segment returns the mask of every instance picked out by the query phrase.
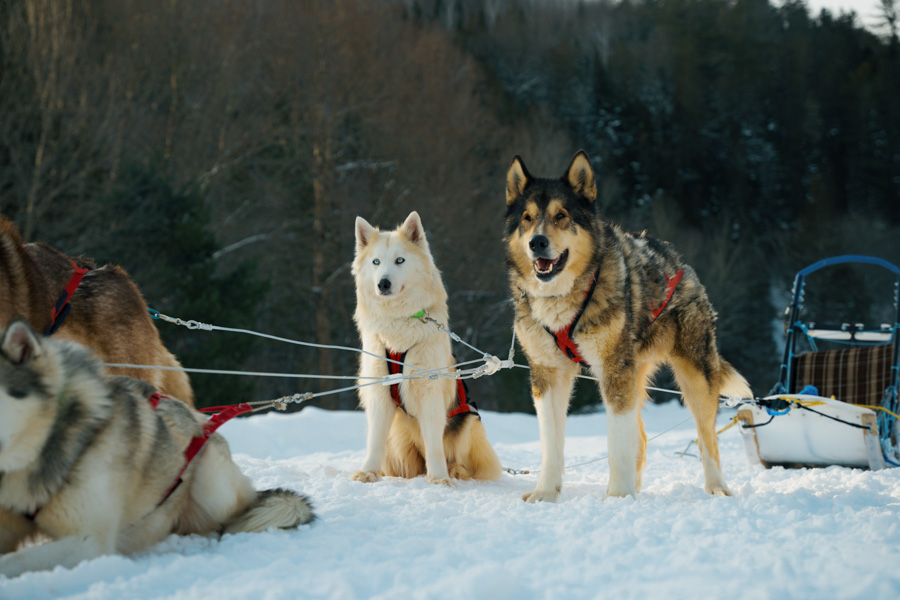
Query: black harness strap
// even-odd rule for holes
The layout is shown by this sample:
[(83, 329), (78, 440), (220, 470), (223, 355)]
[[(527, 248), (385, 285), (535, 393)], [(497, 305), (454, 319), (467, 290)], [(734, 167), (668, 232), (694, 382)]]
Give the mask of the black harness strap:
[(45, 332), (47, 336), (54, 334), (64, 322), (71, 308), (70, 301), (85, 275), (91, 270), (91, 269), (79, 267), (74, 261), (69, 260), (73, 270), (72, 274), (68, 282), (63, 291), (51, 310), (51, 324)]
[(585, 294), (585, 298), (579, 310), (572, 321), (569, 325), (555, 332), (544, 326), (545, 330), (553, 336), (557, 345), (564, 354), (572, 361), (585, 366), (589, 366), (587, 362), (581, 355), (575, 342), (572, 338), (572, 334), (580, 319), (584, 313), (591, 299), (597, 284), (599, 277), (600, 266), (593, 275), (591, 286)]

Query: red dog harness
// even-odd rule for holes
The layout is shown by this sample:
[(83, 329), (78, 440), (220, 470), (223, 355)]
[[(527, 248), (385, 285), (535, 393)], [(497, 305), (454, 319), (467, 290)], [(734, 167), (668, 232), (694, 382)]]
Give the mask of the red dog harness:
[[(468, 393), (466, 383), (462, 380), (457, 378), (457, 397), (458, 405), (447, 413), (448, 419), (457, 415), (470, 412), (478, 415), (477, 408), (474, 403), (467, 400)], [(388, 362), (390, 375), (398, 375), (403, 373), (403, 364), (407, 353), (397, 353), (386, 349), (386, 356), (389, 360)], [(399, 388), (399, 383), (389, 385), (391, 396), (396, 406), (406, 412), (401, 400)]]
[[(567, 326), (555, 332), (546, 327), (545, 328), (554, 338), (558, 347), (572, 361), (585, 366), (590, 366), (581, 355), (575, 342), (572, 338), (572, 334), (587, 306), (595, 289), (600, 269), (594, 274), (591, 286), (585, 295), (584, 302), (571, 323)], [(666, 295), (659, 307), (654, 307), (651, 301), (651, 318), (646, 326), (648, 327), (659, 317), (674, 295), (675, 289), (683, 277), (683, 269), (679, 269), (671, 279), (666, 274)]]
[[(212, 435), (222, 424), (239, 415), (251, 411), (252, 407), (247, 402), (231, 406), (221, 406), (199, 409), (200, 412), (216, 412), (203, 426), (201, 435), (193, 437), (183, 453), (185, 458), (184, 463), (171, 486), (167, 489), (157, 506), (163, 504), (183, 481), (182, 476), (189, 465)], [(156, 392), (147, 398), (154, 411), (162, 398), (170, 398), (167, 396)]]
[(70, 301), (74, 293), (79, 286), (83, 278), (91, 269), (78, 267), (74, 261), (70, 260), (69, 261), (73, 268), (72, 274), (62, 293), (54, 305), (51, 310), (51, 323), (44, 335), (51, 335), (56, 332), (65, 320), (71, 308)]
[[(189, 465), (212, 435), (222, 424), (239, 415), (251, 411), (252, 407), (247, 402), (232, 406), (222, 406), (200, 409), (200, 412), (216, 412), (207, 423), (203, 425), (202, 434), (192, 438), (188, 446), (183, 452), (185, 459), (184, 463), (173, 482), (164, 494), (157, 506), (162, 505), (182, 482), (182, 476)], [(148, 402), (155, 411), (161, 399), (169, 396), (155, 392), (148, 397)], [(32, 513), (24, 515), (33, 522), (43, 507), (38, 507)]]
[(575, 362), (584, 366), (590, 366), (587, 362), (581, 355), (575, 342), (572, 338), (572, 334), (584, 312), (592, 296), (596, 286), (599, 274), (599, 267), (593, 276), (590, 288), (586, 291), (584, 300), (579, 310), (569, 325), (555, 332), (545, 326), (545, 328), (554, 338), (559, 349), (564, 353), (566, 357)]
[(658, 318), (673, 296), (676, 287), (683, 277), (683, 269), (679, 269), (671, 279), (665, 274), (667, 284), (666, 287), (666, 297), (658, 308), (654, 308), (651, 301), (651, 318), (647, 325), (648, 327)]

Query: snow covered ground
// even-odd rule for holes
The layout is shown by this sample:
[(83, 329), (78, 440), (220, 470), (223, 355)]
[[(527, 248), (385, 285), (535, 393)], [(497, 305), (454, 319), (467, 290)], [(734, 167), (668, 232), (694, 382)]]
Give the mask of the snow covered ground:
[[(350, 481), (349, 476), (363, 461), (365, 428), (363, 413), (309, 409), (294, 415), (272, 414), (233, 421), (222, 428), (241, 466), (261, 488), (281, 486), (303, 491), (313, 499), (319, 520), (298, 530), (228, 536), (221, 539), (173, 537), (140, 556), (99, 558), (69, 570), (27, 574), (12, 580), (0, 578), (0, 598), (170, 599), (417, 598), (574, 599), (581, 598), (900, 598), (900, 469), (872, 472), (833, 467), (814, 470), (764, 469), (748, 466), (736, 429), (725, 432), (720, 439), (723, 467), (734, 497), (709, 497), (702, 490), (701, 466), (696, 458), (676, 456), (694, 436), (693, 422), (678, 404), (645, 407), (644, 416), (649, 437), (681, 423), (679, 427), (650, 442), (643, 492), (635, 499), (603, 499), (609, 470), (604, 460), (567, 469), (560, 504), (527, 505), (518, 498), (536, 482), (536, 475), (505, 476), (497, 483), (461, 482), (454, 490), (415, 480), (388, 479), (371, 485)], [(487, 430), (505, 467), (538, 469), (540, 461), (537, 421), (528, 415), (484, 413)], [(569, 417), (565, 460), (570, 466), (606, 455), (604, 414)], [(723, 410), (721, 425), (732, 416)]]

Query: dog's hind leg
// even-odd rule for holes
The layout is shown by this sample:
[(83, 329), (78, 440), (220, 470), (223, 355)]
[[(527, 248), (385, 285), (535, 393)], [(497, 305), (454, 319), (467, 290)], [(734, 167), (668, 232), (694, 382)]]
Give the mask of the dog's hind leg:
[(646, 462), (646, 458), (647, 438), (641, 414), (641, 410), (648, 397), (646, 389), (650, 382), (648, 379), (657, 366), (653, 362), (645, 364), (638, 368), (637, 377), (636, 381), (641, 386), (638, 390), (638, 431), (639, 431), (636, 484), (636, 491), (640, 493), (642, 486), (642, 477)]
[(469, 420), (467, 435), (466, 462), (469, 471), (472, 477), (479, 480), (486, 480), (495, 481), (501, 478), (502, 468), (496, 453), (487, 438), (485, 428), (480, 418), (472, 416)]
[(539, 501), (556, 502), (561, 491), (564, 462), (565, 423), (572, 387), (577, 366), (573, 362), (559, 367), (547, 367), (539, 365), (532, 365), (532, 390), (538, 419), (542, 452), (541, 472), (537, 486), (532, 492), (523, 494), (522, 499), (530, 503)]
[(272, 528), (291, 528), (313, 520), (313, 513), (306, 498), (291, 491), (279, 489), (257, 492), (249, 479), (232, 460), (224, 439), (217, 435), (212, 438), (198, 460), (194, 474), (190, 481), (190, 497), (180, 518), (178, 532), (206, 534), (221, 530), (225, 533), (261, 531)]
[(637, 374), (634, 369), (615, 370), (608, 368), (603, 370), (602, 391), (607, 414), (608, 444), (608, 455), (610, 474), (606, 496), (615, 497), (635, 496), (640, 489), (646, 448), (646, 438), (640, 413), (644, 391), (639, 388)]
[(450, 462), (448, 465), (448, 471), (451, 478), (466, 481), (472, 479), (472, 475), (464, 464), (457, 462)]
[(484, 426), (480, 417), (476, 414), (471, 413), (453, 417), (444, 436), (444, 450), (447, 458), (449, 474), (454, 479), (467, 480), (471, 479), (486, 480), (496, 480), (500, 478), (502, 469), (498, 458), (487, 438)]
[(196, 533), (202, 535), (217, 531), (236, 515), (242, 512), (255, 501), (257, 493), (248, 477), (243, 474), (231, 458), (227, 443), (222, 437), (217, 434), (210, 438), (205, 447), (185, 474), (182, 486), (189, 485), (188, 492), (189, 497), (185, 500), (175, 528), (177, 533), (182, 535)]
[(639, 435), (638, 444), (638, 452), (636, 472), (636, 484), (635, 486), (636, 492), (640, 492), (642, 488), (642, 477), (646, 462), (646, 456), (647, 438), (641, 413), (643, 402), (639, 401), (637, 408), (637, 422)]
[(424, 458), (417, 443), (421, 445), (418, 423), (400, 411), (396, 411), (386, 444), (386, 453), (383, 465), (384, 476), (393, 477), (413, 478), (426, 473)]
[(718, 408), (718, 389), (704, 374), (704, 370), (697, 366), (690, 359), (672, 357), (670, 361), (679, 387), (683, 393), (684, 400), (694, 416), (698, 434), (698, 439), (705, 480), (704, 488), (707, 493), (718, 495), (732, 495), (726, 485), (720, 464), (716, 430), (716, 416)]

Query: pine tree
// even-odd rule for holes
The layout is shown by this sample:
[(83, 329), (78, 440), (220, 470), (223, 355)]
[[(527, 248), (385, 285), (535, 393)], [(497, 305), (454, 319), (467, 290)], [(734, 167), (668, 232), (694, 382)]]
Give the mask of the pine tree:
[[(126, 268), (140, 288), (149, 306), (165, 314), (222, 326), (245, 328), (254, 323), (257, 306), (269, 286), (255, 271), (251, 263), (219, 264), (214, 257), (219, 247), (214, 234), (209, 230), (209, 210), (202, 188), (197, 185), (176, 190), (162, 168), (133, 165), (125, 169), (115, 189), (101, 204), (97, 222), (107, 224), (107, 229), (97, 232), (86, 251), (100, 262), (114, 262)], [(254, 338), (238, 334), (190, 330), (160, 321), (159, 329), (165, 344), (186, 367), (239, 370), (255, 346)], [(197, 406), (231, 404), (252, 399), (254, 384), (249, 378), (234, 376), (192, 374), (191, 378)]]

